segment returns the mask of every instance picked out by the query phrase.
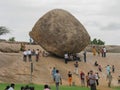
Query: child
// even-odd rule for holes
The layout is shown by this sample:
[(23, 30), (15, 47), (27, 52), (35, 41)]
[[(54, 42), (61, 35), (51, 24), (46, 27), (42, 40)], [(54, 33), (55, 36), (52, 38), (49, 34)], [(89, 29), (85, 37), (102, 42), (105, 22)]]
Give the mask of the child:
[(44, 90), (50, 90), (50, 88), (46, 83), (44, 86)]

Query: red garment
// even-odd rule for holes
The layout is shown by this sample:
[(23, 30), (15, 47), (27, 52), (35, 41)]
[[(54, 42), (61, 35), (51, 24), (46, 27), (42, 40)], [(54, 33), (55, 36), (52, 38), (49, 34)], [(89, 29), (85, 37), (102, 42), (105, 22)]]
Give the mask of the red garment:
[(81, 72), (80, 75), (81, 80), (84, 80), (85, 79), (85, 75), (84, 72)]

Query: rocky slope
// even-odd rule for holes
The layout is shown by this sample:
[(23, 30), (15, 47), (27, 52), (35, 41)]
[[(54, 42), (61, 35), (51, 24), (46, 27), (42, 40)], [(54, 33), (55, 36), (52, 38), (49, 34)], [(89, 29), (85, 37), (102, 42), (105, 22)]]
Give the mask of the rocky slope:
[[(50, 72), (50, 67), (55, 67), (58, 69), (59, 69), (63, 79), (63, 85), (68, 85), (67, 72), (70, 71), (73, 73), (73, 81), (76, 83), (74, 84), (80, 85), (80, 83), (79, 76), (75, 75), (74, 72), (74, 65), (72, 65), (76, 62), (72, 61), (71, 61), (67, 64), (64, 63), (64, 59), (51, 56), (46, 57), (42, 57), (41, 55), (39, 62), (36, 62), (34, 56), (32, 57), (34, 68), (34, 70), (32, 74), (32, 83), (40, 84), (44, 84), (46, 83), (50, 84), (54, 84), (52, 80), (52, 78)], [(24, 62), (23, 59), (23, 57), (22, 52), (16, 53), (4, 53), (0, 52), (0, 82), (6, 83), (4, 82), (11, 83), (9, 82), (22, 83), (31, 83), (31, 78), (30, 67), (31, 63), (27, 61), (28, 62)], [(99, 56), (93, 56), (91, 52), (90, 54), (88, 51), (87, 56), (87, 63), (82, 62), (84, 61), (79, 62), (79, 71), (84, 71), (86, 75), (89, 70), (93, 70), (95, 72), (99, 72), (99, 75), (100, 73), (100, 85), (103, 86), (107, 86), (106, 75), (106, 73), (105, 66), (109, 64), (110, 65), (115, 65), (115, 72), (113, 75), (112, 73), (113, 77), (112, 85), (116, 86), (118, 85), (117, 80), (117, 78), (120, 74), (120, 60), (119, 62), (120, 57), (120, 53), (107, 53), (107, 57), (105, 58), (103, 58)], [(102, 66), (103, 70), (103, 72), (101, 72), (98, 71), (97, 67), (96, 67), (93, 65), (96, 60), (97, 60), (100, 65)], [(26, 45), (26, 48), (35, 49), (39, 48), (39, 49), (43, 50), (40, 46), (36, 45)], [(81, 51), (80, 55), (82, 61), (83, 59), (83, 53)]]

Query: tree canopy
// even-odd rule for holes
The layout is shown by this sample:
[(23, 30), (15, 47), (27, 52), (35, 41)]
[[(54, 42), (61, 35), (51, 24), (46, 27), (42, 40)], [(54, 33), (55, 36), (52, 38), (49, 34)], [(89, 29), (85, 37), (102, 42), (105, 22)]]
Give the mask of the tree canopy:
[(91, 40), (91, 44), (100, 45), (104, 45), (105, 43), (105, 42), (99, 39), (94, 38), (92, 42)]
[(10, 29), (9, 31), (5, 26), (0, 26), (0, 35), (4, 35), (5, 34), (10, 33)]

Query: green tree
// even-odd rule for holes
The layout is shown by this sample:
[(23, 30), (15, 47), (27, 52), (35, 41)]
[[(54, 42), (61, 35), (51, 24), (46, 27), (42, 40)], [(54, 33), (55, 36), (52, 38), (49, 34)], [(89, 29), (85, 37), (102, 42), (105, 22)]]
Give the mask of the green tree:
[(3, 35), (9, 33), (11, 32), (5, 27), (3, 26), (0, 26), (0, 35)]
[(96, 38), (92, 41), (94, 43), (92, 44), (97, 44), (97, 39)]
[(11, 39), (10, 37), (8, 41), (14, 42), (15, 41), (15, 37), (11, 37)]
[(99, 39), (94, 38), (92, 42), (91, 40), (91, 44), (100, 45), (104, 45), (105, 43), (105, 42)]
[(97, 44), (100, 45), (104, 45), (106, 43), (102, 41), (103, 40), (98, 39)]

